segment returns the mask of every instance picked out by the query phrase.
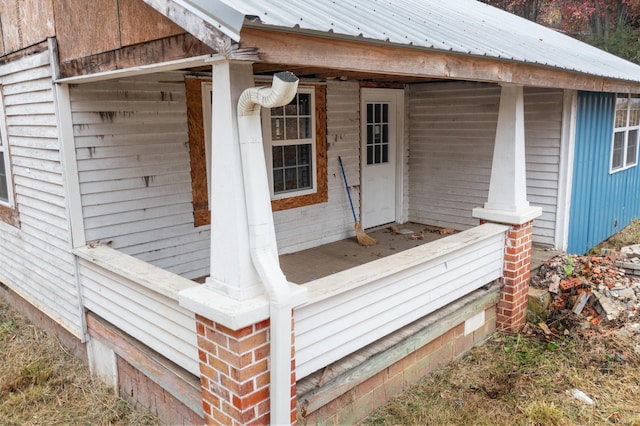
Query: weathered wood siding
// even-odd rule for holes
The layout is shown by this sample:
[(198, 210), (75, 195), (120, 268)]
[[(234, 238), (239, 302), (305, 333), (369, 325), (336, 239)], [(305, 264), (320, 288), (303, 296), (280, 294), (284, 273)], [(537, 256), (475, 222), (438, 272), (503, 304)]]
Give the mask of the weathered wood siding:
[(309, 291), (309, 302), (295, 310), (296, 373), (298, 380), (430, 313), (491, 282), (502, 275), (504, 241), (507, 225), (486, 224), (445, 238), (314, 281), (306, 285)]
[[(478, 224), (478, 220), (471, 216), (472, 209), (483, 205), (487, 200), (500, 96), (500, 87), (490, 84), (461, 82), (410, 86), (409, 92), (409, 148), (411, 155), (409, 159), (409, 219), (416, 221), (440, 226), (467, 229)], [(525, 88), (525, 113), (527, 180), (528, 199), (532, 204), (543, 207), (543, 216), (534, 222), (534, 242), (553, 245), (554, 241), (562, 113), (562, 92), (558, 90)]]
[(68, 218), (65, 197), (65, 191), (48, 51), (0, 66), (0, 80), (4, 102), (9, 144), (20, 229), (0, 221), (0, 280), (78, 337), (82, 335), (81, 318)]
[[(55, 27), (58, 40), (61, 63), (76, 58), (113, 50), (151, 40), (159, 39), (184, 32), (184, 30), (143, 2), (138, 0), (100, 1), (91, 1), (91, 7), (79, 7), (80, 4), (71, 0), (53, 0), (53, 9), (55, 13)], [(82, 34), (83, 40), (82, 44), (77, 42), (78, 34)]]
[(288, 253), (353, 236), (353, 218), (340, 169), (338, 157), (342, 157), (356, 212), (359, 212), (359, 181), (360, 177), (359, 136), (359, 93), (360, 89), (358, 82), (345, 82), (327, 81), (327, 136), (328, 202), (292, 209), (275, 212), (274, 218), (279, 249), (281, 253)]
[(210, 226), (194, 227), (184, 78), (181, 73), (166, 73), (74, 86), (70, 91), (82, 205), (87, 241), (100, 241), (127, 254), (187, 278), (193, 278), (208, 275), (209, 267)]
[(0, 5), (0, 18), (2, 25), (0, 33), (0, 56), (14, 52), (37, 44), (46, 41), (47, 37), (51, 37), (55, 35), (54, 28), (54, 16), (51, 0), (22, 0), (18, 1), (3, 1)]

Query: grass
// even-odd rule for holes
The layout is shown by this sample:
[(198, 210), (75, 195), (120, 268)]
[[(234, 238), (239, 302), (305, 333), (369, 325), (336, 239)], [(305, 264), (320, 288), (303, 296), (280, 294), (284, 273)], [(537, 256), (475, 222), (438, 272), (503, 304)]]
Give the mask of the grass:
[(636, 219), (631, 224), (597, 246), (596, 250), (603, 248), (607, 248), (614, 249), (619, 251), (624, 246), (636, 244), (640, 244), (640, 220)]
[[(633, 337), (619, 337), (613, 332), (586, 338), (579, 331), (580, 325), (577, 321), (561, 335), (546, 339), (535, 325), (527, 325), (522, 333), (513, 335), (496, 333), (484, 345), (475, 348), (464, 358), (428, 376), (376, 411), (364, 421), (364, 425), (604, 425), (616, 424), (640, 426), (640, 334)], [(611, 248), (618, 250), (624, 246), (640, 243), (640, 220), (635, 222), (596, 248)], [(581, 391), (595, 402), (592, 406), (570, 394), (575, 389)]]
[[(571, 335), (551, 342), (536, 334), (503, 335), (495, 334), (487, 343), (474, 349), (463, 359), (427, 377), (372, 414), (363, 424), (370, 425), (539, 425), (617, 424), (640, 425), (640, 356), (634, 352), (633, 343), (619, 340), (611, 336), (586, 339)], [(596, 402), (593, 406), (586, 404), (570, 394), (573, 389), (579, 389)]]
[(0, 295), (0, 359), (2, 363), (0, 370), (0, 425), (154, 425), (158, 423), (157, 419), (134, 410), (132, 406), (99, 383), (91, 378), (87, 366), (62, 347), (58, 340), (32, 324), (23, 316), (8, 305)]

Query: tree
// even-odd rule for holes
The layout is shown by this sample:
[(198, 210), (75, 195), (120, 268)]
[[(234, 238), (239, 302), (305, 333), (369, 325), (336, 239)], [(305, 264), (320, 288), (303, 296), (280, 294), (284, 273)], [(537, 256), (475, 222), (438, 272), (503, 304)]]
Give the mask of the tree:
[(485, 3), (508, 11), (517, 15), (541, 24), (548, 26), (627, 59), (640, 63), (640, 0), (480, 0)]

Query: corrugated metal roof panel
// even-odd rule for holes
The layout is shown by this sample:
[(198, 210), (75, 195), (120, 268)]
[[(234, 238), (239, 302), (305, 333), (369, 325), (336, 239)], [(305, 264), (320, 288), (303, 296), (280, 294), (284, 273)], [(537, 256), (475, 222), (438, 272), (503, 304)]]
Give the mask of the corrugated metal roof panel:
[(550, 29), (474, 0), (323, 0), (221, 0), (249, 18), (256, 17), (260, 20), (250, 25), (261, 25), (314, 33), (332, 33), (343, 37), (450, 52), (535, 64), (597, 76), (629, 81), (640, 82), (640, 66), (634, 64)]

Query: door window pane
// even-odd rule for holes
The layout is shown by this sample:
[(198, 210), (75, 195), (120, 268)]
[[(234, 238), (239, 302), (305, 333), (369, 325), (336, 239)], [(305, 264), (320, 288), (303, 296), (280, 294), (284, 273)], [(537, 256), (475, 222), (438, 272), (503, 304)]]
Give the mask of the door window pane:
[(367, 144), (366, 155), (366, 165), (386, 163), (389, 161), (388, 151), (389, 139), (389, 104), (383, 103), (369, 103), (366, 107), (367, 114), (366, 119)]

